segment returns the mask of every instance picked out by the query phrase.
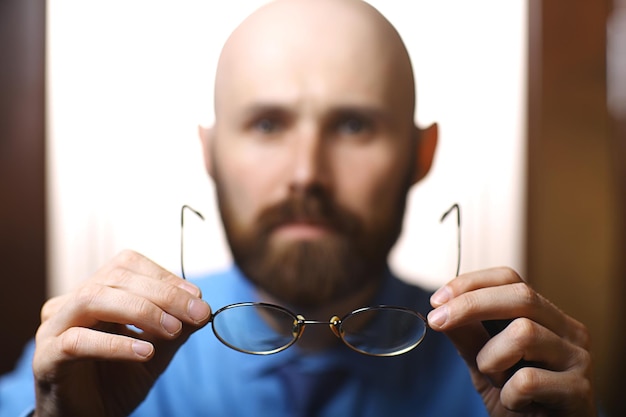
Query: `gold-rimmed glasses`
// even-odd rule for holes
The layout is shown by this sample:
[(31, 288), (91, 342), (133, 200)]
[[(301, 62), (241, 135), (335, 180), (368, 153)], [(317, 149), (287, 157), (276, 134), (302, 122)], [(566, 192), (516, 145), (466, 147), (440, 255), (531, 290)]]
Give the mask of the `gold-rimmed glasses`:
[[(241, 302), (224, 306), (213, 313), (210, 319), (215, 336), (225, 345), (235, 350), (249, 354), (266, 355), (276, 353), (288, 348), (299, 340), (307, 325), (328, 325), (333, 333), (346, 345), (354, 351), (371, 356), (394, 356), (403, 354), (413, 349), (421, 343), (425, 336), (428, 327), (426, 319), (419, 313), (408, 308), (398, 306), (382, 305), (359, 308), (341, 317), (335, 315), (327, 321), (309, 320), (278, 305), (260, 302)], [(184, 214), (187, 209), (203, 219), (201, 213), (184, 204), (181, 209), (181, 274), (185, 280), (183, 244)], [(460, 229), (459, 208), (456, 204), (441, 218), (442, 222), (453, 209), (457, 208), (457, 218)], [(460, 264), (457, 262), (457, 275)]]
[(296, 314), (281, 306), (258, 302), (244, 302), (225, 306), (215, 312), (211, 319), (215, 336), (225, 345), (240, 352), (262, 355), (276, 353), (288, 348), (299, 340), (307, 325), (327, 324), (334, 334), (348, 347), (360, 353), (373, 356), (394, 356), (410, 351), (423, 340), (427, 327), (425, 319), (418, 313), (406, 308), (391, 306), (380, 306), (360, 308), (342, 317), (334, 316), (328, 321), (307, 320), (301, 315)]

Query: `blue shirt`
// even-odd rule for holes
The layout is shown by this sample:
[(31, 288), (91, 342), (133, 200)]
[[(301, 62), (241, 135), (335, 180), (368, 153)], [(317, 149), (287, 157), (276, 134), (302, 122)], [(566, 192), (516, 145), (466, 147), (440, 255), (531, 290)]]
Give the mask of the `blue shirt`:
[[(312, 375), (340, 370), (342, 383), (317, 402), (316, 416), (377, 416), (488, 416), (483, 403), (473, 386), (466, 366), (449, 340), (438, 332), (428, 331), (423, 342), (415, 349), (403, 355), (385, 358), (362, 355), (341, 344), (315, 354), (305, 353), (295, 345), (277, 354), (265, 356), (244, 354), (226, 347), (215, 338), (210, 324), (197, 332), (180, 348), (167, 369), (157, 381), (145, 400), (133, 413), (133, 417), (210, 416), (242, 417), (247, 416), (282, 416), (303, 417), (295, 408), (299, 381), (286, 384), (282, 374), (286, 368), (290, 374)], [(0, 379), (0, 417), (17, 417), (33, 409), (34, 399), (31, 365), (33, 349), (32, 343), (27, 348), (15, 371)], [(201, 288), (204, 298), (214, 310), (231, 303), (258, 300), (253, 287), (237, 268), (193, 281)], [(374, 304), (388, 304), (408, 307), (425, 314), (430, 310), (428, 293), (389, 274)]]

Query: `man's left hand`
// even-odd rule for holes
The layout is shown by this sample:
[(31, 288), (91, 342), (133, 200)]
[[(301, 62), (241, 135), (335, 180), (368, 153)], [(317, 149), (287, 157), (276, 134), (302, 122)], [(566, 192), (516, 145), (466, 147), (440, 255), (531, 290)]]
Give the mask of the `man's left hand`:
[[(455, 345), (469, 367), (474, 385), (482, 397), (491, 416), (506, 416), (513, 412), (536, 416), (596, 416), (592, 379), (592, 362), (589, 350), (590, 340), (588, 329), (581, 323), (564, 313), (524, 282), (516, 272), (508, 268), (495, 268), (461, 275), (440, 288), (431, 298), (431, 304), (435, 309), (428, 314), (429, 325), (434, 330), (444, 332)], [(506, 325), (498, 334), (490, 335), (483, 323), (495, 320)]]

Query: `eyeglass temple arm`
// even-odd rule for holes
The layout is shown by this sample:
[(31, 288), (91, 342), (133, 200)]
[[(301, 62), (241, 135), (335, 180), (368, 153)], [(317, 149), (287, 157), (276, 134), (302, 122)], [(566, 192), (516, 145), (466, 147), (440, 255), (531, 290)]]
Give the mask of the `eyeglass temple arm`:
[[(454, 210), (456, 210), (457, 216), (457, 244), (458, 248), (457, 267), (456, 276), (458, 276), (460, 272), (461, 250), (461, 225), (460, 206), (456, 203), (444, 213), (439, 222), (443, 222), (446, 217)], [(487, 331), (491, 338), (492, 337), (504, 330), (512, 321), (512, 319), (504, 319), (500, 320), (487, 320), (481, 322), (483, 326)], [(533, 363), (525, 360), (521, 360), (508, 370), (504, 372), (506, 379), (510, 378), (516, 371), (523, 367), (533, 366)]]
[(446, 218), (452, 211), (456, 211), (457, 223), (457, 261), (456, 276), (458, 276), (460, 272), (461, 258), (461, 220), (460, 207), (458, 203), (454, 203), (441, 217), (440, 222), (443, 222)]
[(195, 214), (202, 220), (204, 221), (204, 217), (201, 213), (187, 205), (183, 205), (181, 208), (181, 215), (180, 248), (180, 260), (181, 272), (182, 278), (186, 280), (186, 276), (184, 270), (184, 264), (183, 260), (184, 256), (184, 214), (186, 209), (191, 211)]

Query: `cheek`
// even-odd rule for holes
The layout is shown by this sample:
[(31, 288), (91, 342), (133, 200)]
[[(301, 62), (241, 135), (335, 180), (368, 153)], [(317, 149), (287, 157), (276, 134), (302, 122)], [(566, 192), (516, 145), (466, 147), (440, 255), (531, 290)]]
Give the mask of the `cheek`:
[(254, 197), (250, 191), (255, 189), (254, 184), (249, 183), (250, 176), (246, 170), (250, 167), (237, 159), (228, 156), (233, 154), (230, 149), (223, 149), (223, 146), (216, 146), (214, 150), (215, 158), (213, 162), (214, 170), (214, 178), (218, 193), (219, 203), (231, 227), (240, 228), (249, 222), (251, 217)]
[(276, 178), (280, 176), (276, 169), (277, 164), (267, 164), (267, 158), (260, 157), (257, 153), (248, 152), (244, 149), (231, 148), (219, 153), (219, 155), (229, 155), (228, 159), (223, 157), (215, 164), (219, 182), (221, 183), (221, 197), (240, 226), (249, 226), (261, 210), (277, 200), (276, 191)]
[(410, 169), (406, 159), (397, 153), (384, 149), (377, 149), (370, 152), (352, 156), (345, 155), (336, 166), (335, 174), (336, 197), (341, 204), (360, 214), (364, 218), (376, 218), (382, 215), (388, 215), (390, 211), (398, 205), (402, 195), (407, 192), (407, 179)]

